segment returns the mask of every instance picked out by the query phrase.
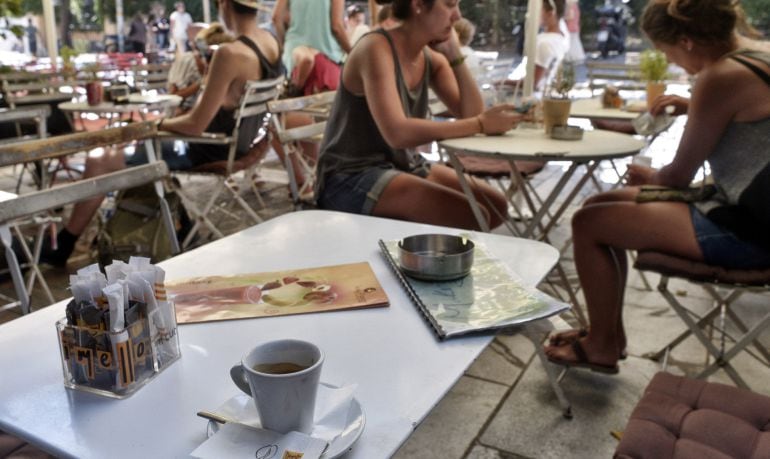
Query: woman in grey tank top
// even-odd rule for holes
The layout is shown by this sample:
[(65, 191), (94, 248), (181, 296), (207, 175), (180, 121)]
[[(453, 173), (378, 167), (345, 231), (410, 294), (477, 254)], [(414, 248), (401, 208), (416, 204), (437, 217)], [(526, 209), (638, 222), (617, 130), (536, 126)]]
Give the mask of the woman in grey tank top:
[[(460, 18), (459, 0), (377, 0), (379, 4), (392, 3), (394, 15), (402, 24), (388, 31), (378, 30), (361, 38), (347, 59), (325, 134), (318, 166), (316, 193), (318, 204), (323, 208), (456, 227), (477, 229), (478, 225), (454, 171), (442, 164), (427, 165), (415, 148), (439, 139), (469, 136), (480, 133), (497, 134), (513, 128), (520, 118), (510, 106), (498, 106), (485, 111), (478, 87), (466, 65), (452, 24)], [(499, 225), (506, 216), (507, 204), (502, 194), (486, 184), (474, 183), (474, 187), (486, 219), (492, 227)], [(458, 119), (454, 121), (440, 122), (426, 119), (429, 86)]]
[[(614, 373), (618, 371), (617, 360), (625, 353), (626, 341), (621, 312), (627, 272), (626, 250), (651, 250), (727, 268), (770, 268), (770, 209), (766, 198), (770, 192), (770, 86), (770, 44), (753, 40), (739, 34), (735, 28), (744, 25), (739, 4), (730, 0), (650, 0), (642, 16), (642, 27), (655, 46), (666, 54), (667, 58), (697, 77), (690, 101), (667, 97), (657, 101), (655, 111), (662, 111), (662, 105), (672, 105), (678, 114), (688, 113), (688, 121), (673, 162), (658, 170), (638, 165), (629, 165), (628, 178), (629, 187), (601, 194), (588, 199), (572, 220), (575, 262), (586, 300), (590, 321), (589, 333), (574, 330), (553, 336), (546, 350), (549, 359), (563, 365), (588, 367), (594, 370)], [(705, 160), (709, 162), (717, 192), (710, 200), (696, 203), (661, 201), (637, 202), (640, 185), (650, 184), (686, 189)]]

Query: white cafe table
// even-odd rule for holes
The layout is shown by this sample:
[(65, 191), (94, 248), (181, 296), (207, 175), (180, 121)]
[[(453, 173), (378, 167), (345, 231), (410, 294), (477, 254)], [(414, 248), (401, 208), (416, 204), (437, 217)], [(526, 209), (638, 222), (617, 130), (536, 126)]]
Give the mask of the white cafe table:
[[(287, 214), (162, 262), (168, 279), (282, 270), (363, 261), (368, 261), (390, 299), (390, 307), (184, 325), (178, 326), (182, 357), (131, 396), (120, 401), (64, 388), (54, 321), (64, 317), (64, 301), (0, 326), (0, 430), (16, 435), (57, 456), (87, 458), (185, 457), (206, 439), (207, 421), (195, 415), (198, 410), (214, 409), (239, 392), (229, 377), (229, 370), (249, 348), (264, 340), (293, 337), (315, 342), (327, 353), (321, 379), (332, 384), (357, 383), (356, 396), (366, 416), (365, 430), (346, 457), (372, 459), (390, 457), (493, 338), (489, 334), (439, 341), (418, 313), (380, 253), (377, 239), (393, 240), (420, 233), (457, 233), (461, 230), (327, 211), (306, 211)], [(530, 286), (535, 286), (556, 263), (559, 252), (542, 242), (475, 232), (472, 237), (483, 242), (493, 254), (507, 263)]]
[[(640, 116), (642, 112), (623, 108), (607, 108), (603, 107), (601, 97), (596, 97), (592, 98), (574, 99), (571, 104), (570, 111), (570, 117), (592, 119), (623, 120), (630, 121)], [(644, 104), (644, 101), (635, 101), (634, 105)]]
[(164, 94), (158, 95), (130, 94), (126, 103), (116, 103), (109, 101), (104, 101), (99, 104), (91, 105), (84, 101), (78, 102), (73, 102), (69, 101), (58, 104), (58, 108), (63, 111), (71, 114), (74, 123), (74, 116), (79, 113), (92, 113), (111, 120), (117, 115), (118, 121), (121, 114), (132, 113), (139, 113), (141, 118), (144, 119), (146, 113), (150, 111), (162, 111), (167, 116), (173, 114), (173, 109), (179, 106), (183, 100), (179, 95)]
[[(490, 230), (465, 177), (463, 167), (456, 154), (500, 159), (509, 161), (512, 171), (512, 180), (518, 181), (518, 191), (523, 193), (533, 217), (520, 235), (528, 238), (533, 237), (545, 240), (549, 231), (558, 221), (560, 217), (602, 160), (621, 158), (636, 154), (646, 145), (643, 141), (628, 135), (604, 130), (585, 130), (582, 140), (573, 141), (552, 139), (541, 129), (520, 127), (499, 136), (488, 136), (480, 135), (444, 140), (438, 143), (447, 153), (480, 227), (486, 232)], [(542, 161), (563, 161), (571, 163), (564, 171), (557, 184), (538, 208), (521, 181), (521, 175), (515, 163), (516, 160)], [(568, 194), (559, 209), (552, 213), (550, 208), (577, 170), (583, 164), (586, 168), (586, 172)], [(551, 215), (547, 222), (542, 221), (546, 215)]]

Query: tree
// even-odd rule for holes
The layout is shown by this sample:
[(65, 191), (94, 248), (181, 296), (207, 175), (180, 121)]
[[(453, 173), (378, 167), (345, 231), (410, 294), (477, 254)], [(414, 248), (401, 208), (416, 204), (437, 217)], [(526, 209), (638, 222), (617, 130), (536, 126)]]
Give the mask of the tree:
[[(21, 15), (23, 11), (21, 6), (21, 0), (0, 0), (0, 19), (3, 19), (6, 25), (8, 24), (7, 17), (16, 17)], [(8, 28), (12, 33), (18, 37), (21, 37), (23, 33), (23, 29), (19, 26), (12, 26)], [(0, 36), (4, 37), (5, 30), (0, 28)]]

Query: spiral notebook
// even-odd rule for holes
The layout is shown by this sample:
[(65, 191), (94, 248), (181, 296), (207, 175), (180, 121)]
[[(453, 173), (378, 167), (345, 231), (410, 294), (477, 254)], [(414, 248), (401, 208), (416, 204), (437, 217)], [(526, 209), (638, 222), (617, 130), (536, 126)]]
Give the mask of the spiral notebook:
[(413, 302), (441, 340), (469, 334), (511, 327), (546, 318), (560, 313), (570, 308), (568, 304), (559, 301), (534, 288), (524, 286), (519, 277), (500, 260), (490, 255), (483, 245), (475, 240), (474, 263), (470, 274), (464, 278), (445, 282), (425, 282), (406, 276), (401, 270), (398, 263), (398, 241), (379, 241), (379, 245), (384, 256), (399, 279)]

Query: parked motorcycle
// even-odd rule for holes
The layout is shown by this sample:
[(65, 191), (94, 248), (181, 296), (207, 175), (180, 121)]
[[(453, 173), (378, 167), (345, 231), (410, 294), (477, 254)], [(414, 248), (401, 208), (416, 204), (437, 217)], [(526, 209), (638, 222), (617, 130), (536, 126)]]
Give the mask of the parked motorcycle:
[(625, 51), (625, 41), (627, 34), (627, 25), (632, 22), (633, 18), (627, 6), (623, 4), (616, 5), (606, 4), (596, 9), (598, 21), (597, 39), (597, 48), (600, 52), (602, 58), (607, 58), (610, 52), (614, 51), (622, 55)]

